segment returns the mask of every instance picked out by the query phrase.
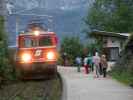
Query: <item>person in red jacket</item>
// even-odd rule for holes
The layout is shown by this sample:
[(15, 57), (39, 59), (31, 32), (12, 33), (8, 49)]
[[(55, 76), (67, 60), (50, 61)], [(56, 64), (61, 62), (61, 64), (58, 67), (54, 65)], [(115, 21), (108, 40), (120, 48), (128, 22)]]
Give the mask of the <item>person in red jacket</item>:
[(89, 68), (88, 61), (88, 57), (87, 56), (85, 57), (83, 62), (84, 62), (85, 73), (88, 74), (89, 72)]

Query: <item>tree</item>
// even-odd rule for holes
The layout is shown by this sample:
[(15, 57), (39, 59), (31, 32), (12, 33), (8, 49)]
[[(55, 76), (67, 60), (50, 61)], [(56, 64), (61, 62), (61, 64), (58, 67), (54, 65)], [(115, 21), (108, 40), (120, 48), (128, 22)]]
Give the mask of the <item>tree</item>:
[(92, 29), (102, 30), (106, 31), (121, 32), (132, 32), (133, 30), (133, 22), (132, 24), (133, 18), (133, 1), (131, 0), (96, 0), (93, 5), (91, 9), (92, 10), (89, 10), (88, 14), (85, 20), (86, 25), (87, 25)]
[(74, 63), (74, 59), (78, 56), (82, 56), (83, 50), (83, 46), (80, 42), (79, 38), (77, 37), (66, 37), (62, 40), (61, 45), (61, 54), (66, 53), (67, 55), (67, 59), (68, 57), (70, 61), (71, 59), (73, 64)]
[(12, 67), (8, 58), (9, 58), (8, 53), (7, 38), (5, 31), (3, 30), (5, 29), (4, 25), (5, 27), (4, 22), (4, 17), (2, 16), (0, 16), (0, 76), (1, 76), (5, 78), (12, 79), (13, 77), (12, 78), (13, 74), (12, 71), (13, 73), (13, 67)]
[(4, 29), (4, 19), (1, 15), (0, 18), (0, 69), (1, 73), (5, 72), (2, 70), (4, 70), (3, 66), (5, 62), (5, 58), (7, 57), (7, 50), (6, 43), (7, 43), (5, 38)]
[[(95, 2), (93, 6), (88, 14), (88, 15), (85, 20), (85, 23), (93, 29), (101, 30), (105, 31), (122, 32), (128, 33), (133, 32), (133, 0), (95, 0)], [(120, 57), (116, 63), (112, 70), (112, 75), (116, 78), (121, 81), (123, 81), (129, 84), (133, 85), (133, 56), (132, 58), (133, 53), (132, 49), (133, 39), (133, 34), (130, 39), (128, 41), (126, 45), (124, 50), (121, 52)], [(97, 38), (97, 36), (94, 37)]]

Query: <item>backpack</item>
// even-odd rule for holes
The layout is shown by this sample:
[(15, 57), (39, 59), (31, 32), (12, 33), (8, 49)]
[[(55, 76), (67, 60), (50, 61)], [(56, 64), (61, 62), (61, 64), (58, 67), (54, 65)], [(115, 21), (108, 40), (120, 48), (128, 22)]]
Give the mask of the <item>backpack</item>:
[(92, 64), (92, 57), (88, 57), (87, 64), (90, 65)]

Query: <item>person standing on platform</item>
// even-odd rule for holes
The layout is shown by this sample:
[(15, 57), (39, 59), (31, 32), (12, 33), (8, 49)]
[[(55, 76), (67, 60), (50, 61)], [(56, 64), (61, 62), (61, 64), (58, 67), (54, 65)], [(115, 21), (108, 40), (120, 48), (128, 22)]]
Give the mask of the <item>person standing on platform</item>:
[(88, 56), (88, 61), (87, 62), (89, 67), (89, 71), (92, 71), (93, 73), (93, 66), (92, 57), (90, 53)]
[(98, 54), (98, 51), (97, 53), (96, 51), (95, 56), (93, 56), (93, 60), (94, 68), (94, 75), (96, 76), (93, 76), (98, 78), (100, 75), (100, 58)]
[(107, 60), (105, 55), (102, 55), (101, 58), (101, 66), (103, 70), (103, 77), (106, 77), (106, 72), (108, 65)]
[(89, 68), (87, 61), (88, 63), (88, 57), (87, 56), (85, 57), (83, 62), (84, 62), (85, 73), (88, 74), (89, 72), (88, 66)]
[(76, 57), (76, 59), (77, 71), (80, 72), (81, 71), (80, 68), (82, 64), (82, 60), (81, 57)]

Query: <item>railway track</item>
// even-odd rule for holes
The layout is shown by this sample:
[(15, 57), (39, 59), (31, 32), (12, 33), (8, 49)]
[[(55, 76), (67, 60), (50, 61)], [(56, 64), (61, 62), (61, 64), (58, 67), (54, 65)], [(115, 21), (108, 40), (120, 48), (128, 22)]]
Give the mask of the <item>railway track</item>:
[[(0, 90), (0, 100), (54, 100), (59, 100), (61, 95), (61, 85), (60, 80), (57, 76), (57, 78), (49, 80), (35, 80), (25, 81), (21, 81), (16, 83), (8, 84), (4, 86), (3, 85), (3, 89)], [(53, 99), (53, 95), (55, 98)]]

